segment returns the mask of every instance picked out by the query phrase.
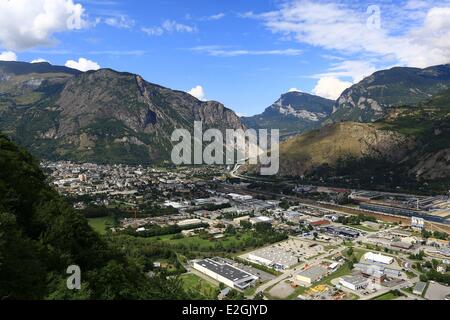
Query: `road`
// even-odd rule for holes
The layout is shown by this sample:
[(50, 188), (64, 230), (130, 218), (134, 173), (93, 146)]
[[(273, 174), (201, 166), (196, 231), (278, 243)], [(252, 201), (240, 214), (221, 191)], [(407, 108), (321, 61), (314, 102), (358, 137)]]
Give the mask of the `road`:
[(326, 257), (340, 253), (346, 249), (348, 249), (344, 247), (339, 248), (325, 253), (312, 259), (308, 260), (295, 268), (287, 270), (281, 275), (274, 279), (263, 284), (256, 289), (255, 295), (259, 293), (263, 292), (269, 288), (283, 281), (292, 277), (296, 274), (306, 265), (312, 265), (316, 264), (320, 262)]

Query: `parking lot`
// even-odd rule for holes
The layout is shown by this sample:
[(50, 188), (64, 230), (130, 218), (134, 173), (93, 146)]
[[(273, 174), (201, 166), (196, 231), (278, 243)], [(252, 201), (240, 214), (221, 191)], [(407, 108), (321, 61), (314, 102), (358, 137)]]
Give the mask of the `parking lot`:
[(425, 295), (425, 298), (429, 300), (445, 300), (446, 297), (450, 295), (450, 288), (447, 286), (434, 282), (430, 281), (427, 291)]
[(248, 256), (255, 256), (271, 262), (271, 263), (284, 266), (288, 269), (311, 258), (324, 253), (324, 246), (310, 241), (294, 239), (289, 239), (289, 240), (260, 249), (254, 251), (244, 255), (242, 257), (253, 262), (258, 262)]

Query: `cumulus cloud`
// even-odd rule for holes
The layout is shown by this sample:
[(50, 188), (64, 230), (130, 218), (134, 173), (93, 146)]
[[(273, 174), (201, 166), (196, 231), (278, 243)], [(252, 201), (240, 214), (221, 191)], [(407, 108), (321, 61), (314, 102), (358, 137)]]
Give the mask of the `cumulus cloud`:
[(89, 60), (85, 58), (79, 58), (78, 61), (70, 60), (67, 61), (65, 65), (67, 67), (79, 70), (83, 72), (89, 71), (92, 70), (96, 70), (100, 69), (100, 65), (97, 63), (93, 61)]
[(200, 100), (205, 100), (206, 96), (205, 92), (202, 86), (200, 85), (195, 86), (195, 87), (188, 91), (189, 94)]
[(32, 60), (31, 63), (48, 63), (50, 62), (46, 60), (41, 58), (37, 58), (39, 59)]
[(184, 24), (171, 20), (165, 20), (160, 26), (146, 27), (142, 28), (141, 30), (145, 33), (151, 36), (160, 36), (166, 33), (193, 33), (197, 32), (197, 28), (194, 26), (192, 26)]
[(87, 22), (83, 19), (84, 9), (82, 5), (74, 3), (73, 0), (20, 0), (8, 1), (2, 0), (0, 3), (0, 45), (11, 50), (22, 50), (41, 45), (47, 45), (53, 41), (52, 37), (55, 33), (79, 29), (87, 26)]
[(17, 56), (14, 52), (8, 51), (0, 53), (0, 61), (17, 61)]
[(336, 63), (334, 63), (328, 70), (327, 72), (316, 75), (318, 78), (324, 77), (351, 78), (354, 83), (358, 82), (374, 73), (377, 69), (371, 62), (358, 60), (349, 60)]
[(343, 81), (334, 77), (322, 77), (318, 82), (313, 90), (313, 92), (315, 95), (334, 100), (338, 99), (344, 90), (350, 87), (354, 83)]
[(261, 20), (266, 27), (272, 32), (280, 34), (286, 39), (293, 39), (299, 42), (347, 54), (355, 54), (371, 56), (386, 62), (409, 66), (422, 67), (450, 62), (450, 5), (436, 5), (440, 2), (429, 1), (428, 6), (422, 1), (409, 1), (404, 8), (399, 4), (394, 8), (381, 11), (381, 23), (379, 28), (376, 24), (367, 24), (371, 17), (365, 5), (352, 5), (341, 2), (297, 0), (285, 3), (277, 10), (259, 14), (247, 13), (243, 17)]

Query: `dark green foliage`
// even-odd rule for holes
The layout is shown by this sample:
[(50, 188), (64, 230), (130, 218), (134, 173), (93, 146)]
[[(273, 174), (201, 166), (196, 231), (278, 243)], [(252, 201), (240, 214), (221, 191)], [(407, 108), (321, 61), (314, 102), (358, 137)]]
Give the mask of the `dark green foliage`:
[[(144, 273), (145, 265), (113, 248), (89, 227), (87, 221), (83, 215), (74, 211), (62, 198), (45, 183), (45, 178), (34, 159), (26, 152), (12, 143), (4, 136), (0, 134), (0, 299), (136, 299), (185, 298), (184, 290), (176, 291), (180, 285), (177, 279), (167, 279), (162, 274), (149, 279)], [(69, 265), (79, 265), (82, 272), (82, 291), (69, 291), (65, 285), (67, 277), (65, 271)]]
[(432, 270), (423, 275), (421, 275), (420, 280), (425, 282), (430, 281), (434, 281), (448, 285), (450, 285), (450, 273), (447, 273), (449, 272), (443, 274), (436, 271), (436, 270)]
[(362, 221), (363, 222), (365, 221), (376, 222), (377, 220), (375, 217), (360, 215), (356, 216), (349, 216), (345, 217), (341, 216), (339, 217), (337, 222), (338, 222), (345, 225), (360, 225)]

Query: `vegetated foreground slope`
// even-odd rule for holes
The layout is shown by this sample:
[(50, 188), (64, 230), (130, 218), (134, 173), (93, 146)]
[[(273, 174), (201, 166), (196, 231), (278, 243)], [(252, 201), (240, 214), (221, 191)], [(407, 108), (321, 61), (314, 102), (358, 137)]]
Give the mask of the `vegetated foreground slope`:
[[(175, 292), (178, 287), (177, 280), (157, 276), (151, 279), (146, 276), (140, 264), (128, 258), (118, 250), (113, 249), (88, 226), (87, 220), (76, 212), (46, 184), (44, 176), (34, 159), (25, 151), (0, 134), (0, 300), (9, 299), (167, 299), (188, 298), (182, 290)], [(69, 291), (66, 286), (66, 268), (71, 265), (78, 265), (82, 272), (82, 291)]]

